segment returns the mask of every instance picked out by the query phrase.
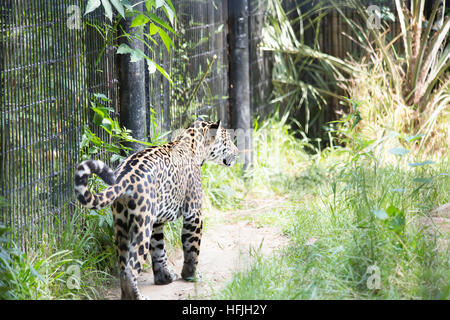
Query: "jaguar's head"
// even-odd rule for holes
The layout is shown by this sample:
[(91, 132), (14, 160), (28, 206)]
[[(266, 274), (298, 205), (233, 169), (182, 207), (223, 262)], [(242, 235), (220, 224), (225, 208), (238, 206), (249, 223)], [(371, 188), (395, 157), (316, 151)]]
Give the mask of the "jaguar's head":
[(217, 122), (206, 122), (206, 126), (208, 127), (208, 132), (206, 138), (205, 159), (224, 166), (229, 166), (233, 165), (239, 152), (238, 149), (233, 142), (230, 133), (226, 129), (221, 126), (220, 120)]
[(197, 120), (190, 125), (176, 140), (181, 141), (182, 145), (187, 146), (192, 150), (198, 164), (202, 165), (206, 161), (210, 161), (225, 166), (231, 166), (235, 161), (238, 154), (238, 150), (232, 140), (230, 133), (222, 127), (220, 121), (216, 122), (205, 121)]

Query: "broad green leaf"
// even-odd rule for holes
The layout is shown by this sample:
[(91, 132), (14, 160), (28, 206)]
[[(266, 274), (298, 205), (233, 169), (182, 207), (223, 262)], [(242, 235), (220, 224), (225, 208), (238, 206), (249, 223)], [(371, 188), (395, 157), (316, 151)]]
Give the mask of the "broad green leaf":
[(104, 118), (101, 123), (104, 128), (109, 132), (107, 133), (110, 133), (112, 129), (112, 123), (110, 119), (106, 118)]
[(94, 95), (93, 93), (94, 97), (98, 98), (106, 102), (107, 102), (111, 100), (103, 94), (101, 93), (94, 93)]
[(408, 151), (410, 150), (405, 149), (401, 147), (397, 147), (399, 148), (394, 148), (389, 150), (388, 152), (394, 155), (400, 156), (400, 157), (410, 152)]
[(163, 0), (155, 0), (155, 4), (156, 8), (158, 8), (164, 5), (165, 5), (165, 1)]
[(86, 6), (86, 9), (84, 15), (85, 15), (95, 10), (96, 9), (101, 5), (101, 1), (99, 0), (89, 0)]
[(143, 14), (138, 14), (133, 20), (131, 24), (131, 27), (138, 27), (142, 26), (142, 25), (147, 23), (147, 22), (151, 20), (146, 16)]
[(165, 28), (175, 34), (176, 33), (172, 27), (170, 26), (160, 18), (151, 12), (147, 12), (147, 16), (152, 20)]
[(98, 153), (98, 148), (94, 146), (90, 146), (92, 147), (89, 147), (88, 152), (90, 154), (94, 154)]
[(170, 77), (162, 67), (155, 63), (154, 63), (156, 67), (161, 74), (163, 74), (163, 75), (173, 86), (173, 82), (171, 78)]
[(427, 161), (413, 163), (409, 163), (408, 166), (413, 167), (417, 167), (424, 166), (429, 164), (433, 164), (436, 162), (429, 160), (425, 160)]
[(123, 18), (125, 18), (124, 6), (123, 5), (120, 0), (110, 0), (110, 1), (114, 7)]
[(132, 51), (132, 50), (127, 44), (123, 43), (118, 47), (117, 52), (117, 54), (122, 54), (131, 53)]
[(175, 13), (175, 9), (171, 1), (172, 0), (165, 0), (166, 4), (173, 10), (171, 11)]
[(170, 48), (172, 45), (172, 47), (174, 46), (173, 42), (169, 36), (167, 34), (162, 28), (157, 28), (159, 29), (158, 32), (167, 50), (167, 52), (170, 52)]
[(118, 154), (113, 154), (110, 159), (110, 163), (111, 161), (112, 163), (119, 160), (123, 159), (123, 157)]
[(88, 137), (89, 135), (90, 143), (91, 141), (94, 145), (101, 146), (102, 142), (103, 141), (88, 129), (87, 132), (86, 130)]
[(98, 115), (103, 118), (105, 117), (107, 113), (104, 110), (104, 109), (96, 107), (91, 107), (92, 110)]
[(123, 44), (120, 45), (117, 50), (117, 54), (130, 54), (130, 62), (135, 62), (139, 61), (143, 58), (147, 56), (145, 54), (142, 50), (138, 49), (133, 49), (128, 46), (128, 45), (123, 43)]
[(402, 213), (398, 208), (392, 205), (390, 206), (386, 209), (386, 213), (390, 216), (392, 217)]
[(147, 11), (151, 11), (154, 3), (154, 0), (145, 0), (145, 4)]
[(121, 3), (128, 11), (132, 11), (133, 9), (132, 5), (131, 4), (128, 0), (120, 0)]
[(117, 54), (125, 54), (130, 53), (131, 57), (130, 59), (132, 63), (140, 60), (144, 58), (148, 61), (152, 61), (150, 62), (152, 63), (148, 64), (149, 72), (153, 70), (153, 67), (157, 67), (155, 68), (165, 77), (172, 85), (173, 83), (170, 77), (162, 67), (161, 67), (148, 57), (145, 53), (140, 50), (136, 50), (132, 49), (126, 44), (122, 44), (118, 47), (117, 52)]
[(378, 219), (383, 220), (387, 219), (389, 217), (388, 215), (384, 209), (375, 209), (377, 210), (372, 209), (370, 210)]
[(96, 113), (95, 115), (94, 113), (94, 116), (92, 120), (95, 125), (100, 126), (103, 120), (103, 117), (100, 115)]
[(397, 232), (402, 232), (405, 225), (406, 220), (405, 217), (404, 212), (392, 205), (386, 209), (386, 213), (389, 215), (390, 219), (389, 224), (390, 228)]
[(138, 49), (132, 49), (132, 51), (130, 55), (130, 62), (134, 63), (139, 61), (143, 59), (142, 58), (146, 57), (145, 53), (142, 50)]
[(96, 106), (92, 106), (91, 109), (95, 112), (103, 116), (104, 117), (109, 117), (108, 112), (114, 112), (114, 109), (109, 107), (107, 107), (103, 106), (99, 104)]
[(152, 36), (156, 34), (157, 32), (158, 34), (158, 27), (153, 23), (151, 23), (149, 27), (149, 34)]
[(172, 25), (174, 24), (174, 19), (175, 15), (171, 8), (169, 8), (171, 7), (165, 4), (163, 8), (164, 11), (169, 20)]
[(114, 145), (107, 145), (106, 147), (107, 151), (111, 152), (112, 153), (119, 153), (121, 152), (121, 148), (118, 147)]
[(80, 143), (80, 147), (81, 149), (88, 146), (90, 141), (90, 140), (87, 134), (85, 134), (87, 133), (83, 134), (82, 139)]
[(111, 5), (108, 0), (101, 0), (103, 6), (105, 10), (105, 16), (111, 21), (112, 21), (113, 15), (113, 13)]

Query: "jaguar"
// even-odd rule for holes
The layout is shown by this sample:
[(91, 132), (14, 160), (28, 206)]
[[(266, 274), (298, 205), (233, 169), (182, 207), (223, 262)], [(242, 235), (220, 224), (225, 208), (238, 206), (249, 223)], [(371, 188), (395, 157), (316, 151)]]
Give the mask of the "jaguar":
[[(101, 160), (86, 160), (79, 165), (75, 174), (75, 195), (82, 206), (95, 210), (111, 205), (114, 223), (114, 242), (117, 254), (120, 273), (121, 298), (134, 300), (147, 299), (141, 293), (137, 285), (137, 278), (141, 273), (149, 254), (151, 259), (155, 285), (169, 284), (179, 277), (169, 269), (164, 241), (163, 229), (165, 223), (183, 217), (183, 223), (181, 236), (184, 260), (180, 276), (187, 281), (195, 281), (201, 242), (203, 224), (202, 217), (202, 201), (203, 195), (201, 175), (201, 168), (205, 161), (211, 161), (220, 165), (229, 167), (235, 163), (238, 151), (228, 130), (223, 128), (220, 121), (214, 122), (198, 120), (194, 122), (171, 142), (158, 146), (153, 146), (134, 153), (122, 161), (114, 171)], [(94, 194), (88, 189), (88, 177), (95, 173), (109, 186), (101, 192)]]

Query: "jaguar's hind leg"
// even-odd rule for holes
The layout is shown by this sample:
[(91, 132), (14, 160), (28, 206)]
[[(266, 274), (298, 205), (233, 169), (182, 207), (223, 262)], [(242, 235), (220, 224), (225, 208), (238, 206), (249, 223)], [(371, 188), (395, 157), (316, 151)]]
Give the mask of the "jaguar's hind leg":
[(121, 295), (121, 299), (124, 300), (146, 300), (147, 298), (141, 294), (137, 286), (137, 279), (135, 275), (133, 273), (130, 268), (126, 268), (123, 270), (121, 270), (120, 275)]
[[(140, 273), (147, 254), (139, 249), (144, 242), (143, 237), (144, 233), (136, 222), (135, 216), (135, 211), (131, 210), (123, 204), (119, 202), (113, 203), (115, 235), (115, 242), (119, 261), (121, 292), (121, 298), (128, 300), (139, 300), (146, 299), (140, 292), (137, 285), (137, 278)], [(147, 226), (147, 228), (151, 228), (151, 226)], [(147, 239), (147, 249), (148, 247), (148, 241)]]
[(121, 293), (122, 291), (121, 299), (130, 300), (140, 300), (146, 298), (141, 295), (137, 286), (137, 278), (141, 270), (140, 266), (140, 262), (134, 259), (136, 257), (136, 253), (130, 245), (130, 241), (124, 237), (119, 237), (118, 242), (118, 253), (119, 259), (120, 277)]
[(164, 242), (163, 228), (164, 224), (163, 223), (154, 225), (150, 245), (150, 249), (152, 261), (152, 265), (154, 276), (154, 280), (155, 284), (159, 285), (168, 284), (177, 279), (177, 275), (175, 273), (171, 272), (168, 266), (166, 252)]
[(191, 216), (187, 217), (185, 215), (184, 219), (182, 233), (182, 241), (184, 256), (184, 263), (181, 275), (184, 280), (189, 281), (196, 281), (197, 277), (196, 272), (200, 250), (200, 246), (201, 240), (203, 223), (200, 211), (194, 211)]

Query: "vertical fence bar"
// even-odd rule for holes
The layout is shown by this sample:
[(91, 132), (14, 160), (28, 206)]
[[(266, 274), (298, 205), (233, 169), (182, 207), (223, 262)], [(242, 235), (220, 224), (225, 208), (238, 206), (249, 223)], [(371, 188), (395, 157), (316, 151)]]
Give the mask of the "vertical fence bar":
[(238, 147), (243, 154), (244, 170), (251, 165), (252, 153), (251, 113), (250, 106), (250, 97), (249, 58), (248, 35), (248, 5), (247, 0), (229, 0), (228, 4), (229, 18), (229, 78), (229, 95), (231, 122), (231, 127), (235, 130), (238, 141)]
[[(140, 140), (147, 140), (146, 107), (145, 78), (145, 59), (135, 62), (130, 62), (130, 54), (121, 54), (118, 59), (119, 63), (119, 79), (120, 87), (119, 91), (120, 99), (120, 121), (121, 125), (131, 130), (134, 138)], [(144, 44), (140, 41), (135, 39), (129, 40), (125, 37), (121, 37), (118, 44), (127, 44), (130, 48), (144, 51)], [(131, 28), (131, 19), (123, 19), (121, 23), (125, 32), (132, 34), (138, 32), (138, 28)], [(144, 11), (144, 1), (134, 0), (131, 2), (135, 9), (139, 11)], [(136, 151), (142, 149), (143, 145), (136, 143), (130, 143), (127, 145)], [(142, 38), (142, 34), (138, 37)]]

